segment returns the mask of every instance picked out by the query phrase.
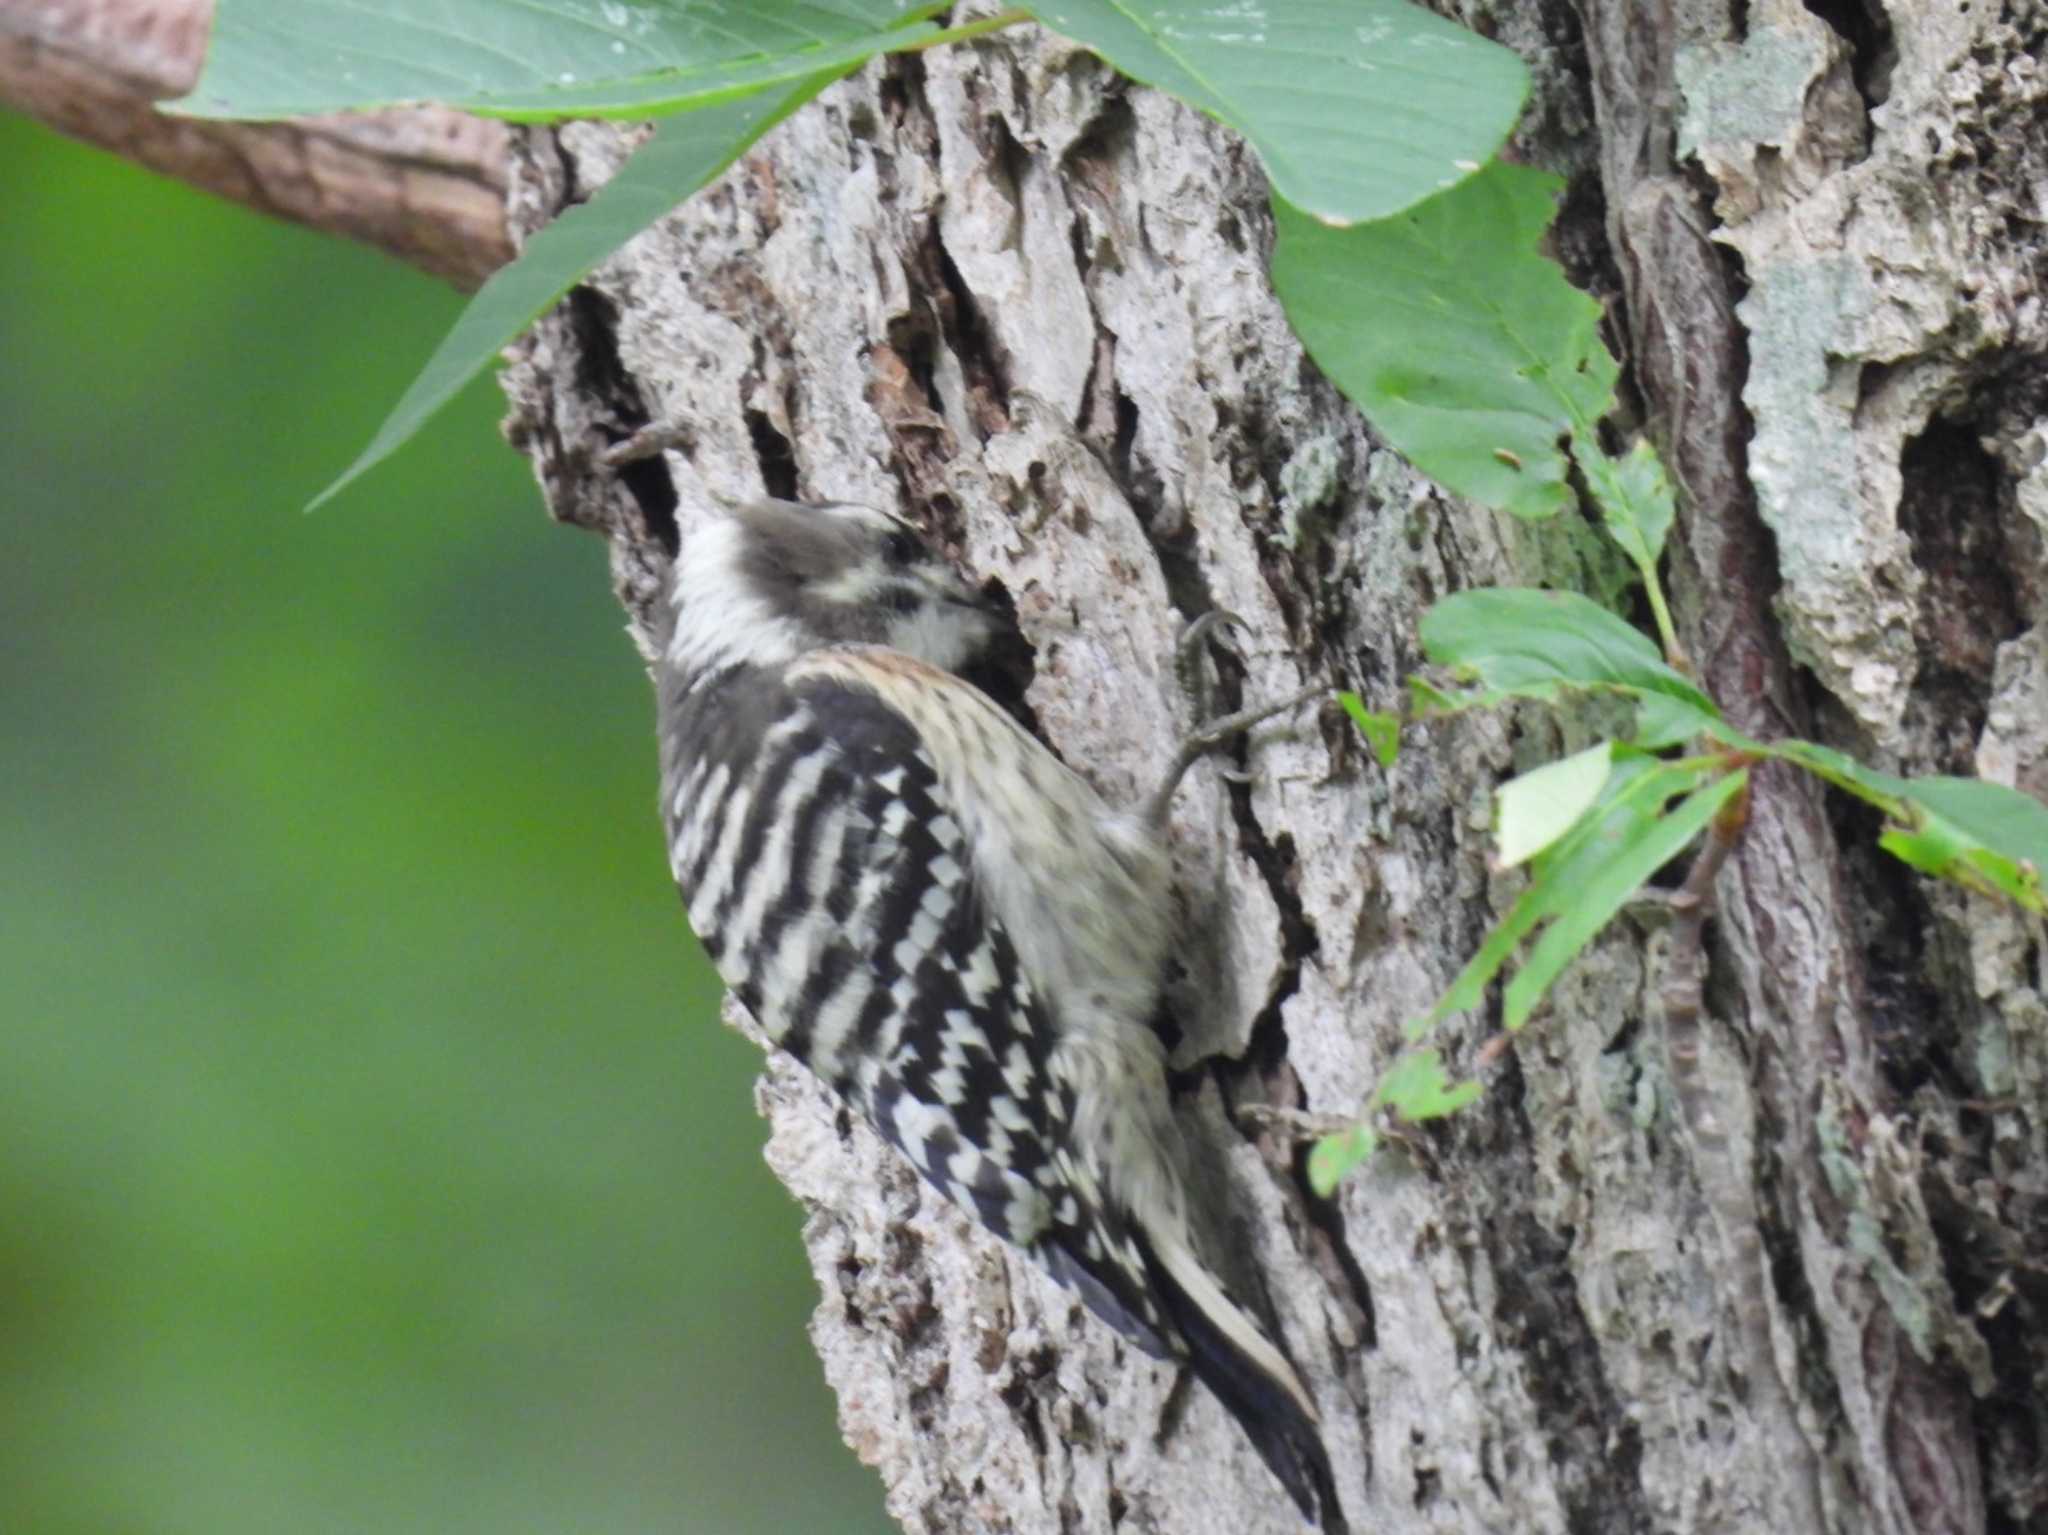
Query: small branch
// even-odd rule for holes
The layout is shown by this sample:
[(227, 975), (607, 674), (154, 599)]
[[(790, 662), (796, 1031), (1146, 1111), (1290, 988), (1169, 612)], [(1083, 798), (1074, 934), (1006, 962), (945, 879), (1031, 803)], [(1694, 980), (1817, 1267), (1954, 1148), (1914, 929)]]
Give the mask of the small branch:
[[(1718, 877), (1748, 827), (1751, 789), (1745, 785), (1714, 818), (1707, 841), (1682, 887), (1670, 899), (1673, 921), (1660, 996), (1668, 1074), (1690, 1147), (1695, 1178), (1727, 1255), (1717, 1282), (1733, 1325), (1727, 1353), (1730, 1366), (1746, 1379), (1754, 1402), (1767, 1419), (1795, 1425), (1799, 1406), (1779, 1367), (1772, 1334), (1772, 1289), (1752, 1171), (1739, 1163), (1727, 1119), (1719, 1109), (1702, 1063), (1702, 1016), (1706, 961), (1702, 939)], [(1820, 1527), (1820, 1498), (1816, 1486), (1802, 1476), (1789, 1481), (1784, 1491), (1793, 1514), (1786, 1527)]]
[(1701, 1020), (1706, 963), (1702, 944), (1705, 921), (1711, 913), (1716, 879), (1740, 838), (1747, 821), (1749, 792), (1745, 787), (1717, 814), (1709, 829), (1708, 839), (1682, 886), (1668, 901), (1673, 920), (1661, 989), (1668, 1074), (1688, 1128), (1702, 1157), (1726, 1158), (1726, 1133), (1714, 1110), (1711, 1091), (1701, 1071)]
[(187, 93), (197, 77), (212, 13), (212, 0), (0, 0), (0, 103), (62, 132), (259, 211), (362, 241), (464, 288), (474, 288), (514, 254), (504, 216), (509, 129), (443, 108), (413, 108), (265, 123), (222, 122), (165, 116), (154, 104)]

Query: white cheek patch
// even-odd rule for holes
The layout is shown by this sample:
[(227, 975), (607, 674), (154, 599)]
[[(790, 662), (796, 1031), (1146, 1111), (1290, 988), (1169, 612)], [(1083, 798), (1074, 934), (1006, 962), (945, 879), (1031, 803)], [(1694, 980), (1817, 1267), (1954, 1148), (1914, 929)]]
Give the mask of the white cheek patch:
[(880, 596), (882, 583), (874, 569), (866, 566), (852, 566), (827, 580), (813, 583), (808, 587), (808, 593), (814, 600), (852, 607), (861, 607), (873, 602)]
[(685, 673), (710, 670), (727, 663), (774, 665), (790, 661), (814, 644), (794, 618), (778, 612), (748, 586), (742, 574), (742, 532), (737, 522), (719, 521), (700, 526), (679, 559), (678, 575), (671, 597), (678, 616), (667, 655), (670, 664)]
[(987, 623), (978, 612), (955, 605), (925, 600), (910, 612), (893, 616), (887, 627), (888, 645), (943, 670), (955, 671), (975, 655), (988, 636)]

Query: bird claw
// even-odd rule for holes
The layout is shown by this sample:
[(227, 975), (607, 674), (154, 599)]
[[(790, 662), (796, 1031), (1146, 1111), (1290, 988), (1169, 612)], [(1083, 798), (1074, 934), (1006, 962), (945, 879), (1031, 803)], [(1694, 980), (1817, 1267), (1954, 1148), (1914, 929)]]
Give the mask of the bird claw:
[(1244, 632), (1251, 628), (1242, 617), (1226, 609), (1214, 608), (1193, 619), (1183, 628), (1176, 645), (1178, 660), (1182, 666), (1190, 666), (1199, 658), (1201, 646), (1212, 637), (1212, 631), (1220, 628)]
[[(1272, 703), (1214, 718), (1199, 726), (1184, 739), (1164, 777), (1146, 803), (1147, 822), (1155, 827), (1164, 827), (1173, 795), (1188, 770), (1203, 756), (1275, 716), (1325, 694), (1327, 687), (1311, 687)], [(1176, 663), (1190, 694), (1200, 698), (1204, 690), (1190, 682), (1206, 642), (1218, 638), (1241, 661), (1241, 654), (1225, 636), (1230, 631), (1249, 633), (1251, 626), (1237, 613), (1214, 607), (1186, 624), (1176, 644)], [(1246, 783), (1249, 776), (1236, 770), (1224, 770), (1226, 782)]]
[(1326, 694), (1329, 688), (1320, 685), (1301, 690), (1276, 701), (1212, 720), (1201, 726), (1184, 739), (1162, 782), (1145, 803), (1149, 824), (1159, 828), (1165, 824), (1173, 795), (1185, 774), (1202, 756), (1270, 719)]

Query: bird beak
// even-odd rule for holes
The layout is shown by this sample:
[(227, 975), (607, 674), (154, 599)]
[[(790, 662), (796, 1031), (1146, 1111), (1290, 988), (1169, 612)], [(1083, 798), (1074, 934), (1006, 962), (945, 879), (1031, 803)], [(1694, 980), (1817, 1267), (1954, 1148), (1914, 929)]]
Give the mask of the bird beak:
[(957, 573), (943, 569), (922, 571), (920, 579), (931, 600), (943, 605), (966, 608), (992, 617), (998, 614), (997, 606), (979, 590), (971, 586)]

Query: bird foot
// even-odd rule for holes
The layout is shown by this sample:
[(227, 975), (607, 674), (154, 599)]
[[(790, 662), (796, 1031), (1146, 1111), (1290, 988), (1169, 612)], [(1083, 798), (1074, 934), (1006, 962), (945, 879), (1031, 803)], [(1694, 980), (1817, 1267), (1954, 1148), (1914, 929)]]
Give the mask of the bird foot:
[(1183, 672), (1191, 668), (1200, 655), (1202, 647), (1218, 628), (1243, 631), (1250, 627), (1238, 614), (1219, 608), (1213, 608), (1191, 621), (1183, 629), (1176, 645), (1176, 661)]
[[(1263, 722), (1326, 694), (1328, 687), (1316, 686), (1295, 693), (1277, 701), (1240, 711), (1204, 723), (1184, 739), (1161, 782), (1144, 804), (1149, 825), (1164, 826), (1172, 799), (1187, 771), (1203, 756), (1232, 741)], [(1183, 671), (1191, 667), (1202, 646), (1219, 627), (1246, 628), (1244, 621), (1235, 614), (1215, 608), (1189, 623), (1177, 643), (1177, 660)]]

